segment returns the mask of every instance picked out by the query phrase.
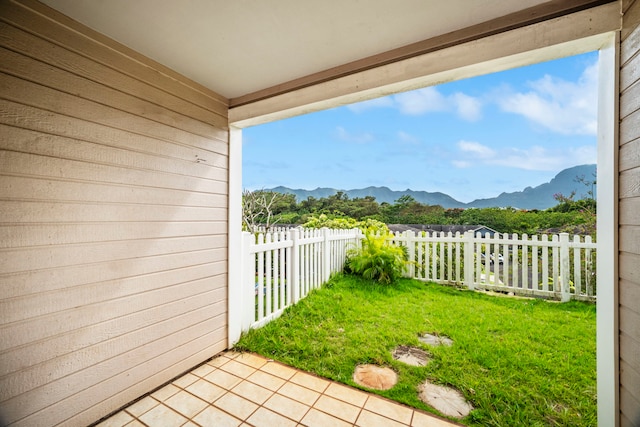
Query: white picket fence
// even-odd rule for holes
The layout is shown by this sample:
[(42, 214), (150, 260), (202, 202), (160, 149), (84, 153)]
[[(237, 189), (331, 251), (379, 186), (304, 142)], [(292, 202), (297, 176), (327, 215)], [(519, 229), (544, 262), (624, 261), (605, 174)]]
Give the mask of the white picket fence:
[(410, 263), (406, 275), (417, 279), (439, 283), (463, 285), (470, 289), (480, 289), (500, 291), (525, 296), (537, 296), (564, 301), (572, 299), (593, 301), (596, 297), (595, 269), (596, 261), (596, 245), (589, 236), (583, 237), (575, 235), (572, 240), (567, 233), (549, 236), (544, 234), (540, 236), (497, 234), (493, 237), (469, 232), (464, 234), (439, 232), (417, 234), (409, 232), (397, 233), (391, 239), (393, 244), (407, 246)]
[(242, 292), (243, 298), (242, 331), (264, 325), (281, 314), (285, 308), (295, 303), (328, 280), (333, 273), (342, 271), (348, 249), (357, 247), (361, 237), (359, 229), (345, 230), (291, 228), (274, 232), (254, 234), (243, 231), (243, 242), (242, 249), (243, 257)]
[[(568, 234), (532, 236), (522, 235), (476, 235), (472, 232), (451, 234), (407, 231), (393, 235), (390, 239), (391, 244), (406, 246), (410, 262), (405, 275), (421, 280), (445, 284), (456, 284), (472, 289), (493, 290), (527, 296), (537, 296), (565, 301), (572, 299), (596, 300), (595, 265), (596, 244), (588, 237), (575, 236), (570, 240)], [(348, 249), (357, 247), (362, 236), (360, 230), (341, 230), (292, 228), (257, 234), (243, 232), (242, 315), (242, 330), (259, 327), (277, 317), (288, 307), (328, 280), (331, 274), (342, 271)]]

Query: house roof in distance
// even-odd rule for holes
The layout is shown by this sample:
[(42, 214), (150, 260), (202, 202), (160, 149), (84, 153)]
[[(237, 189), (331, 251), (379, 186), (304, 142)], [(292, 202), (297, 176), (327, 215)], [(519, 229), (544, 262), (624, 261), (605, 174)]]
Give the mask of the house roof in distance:
[(387, 224), (391, 232), (400, 232), (409, 231), (420, 232), (424, 231), (432, 233), (433, 232), (442, 232), (455, 234), (457, 232), (462, 234), (468, 231), (487, 233), (492, 235), (498, 232), (484, 225), (451, 225), (429, 224)]

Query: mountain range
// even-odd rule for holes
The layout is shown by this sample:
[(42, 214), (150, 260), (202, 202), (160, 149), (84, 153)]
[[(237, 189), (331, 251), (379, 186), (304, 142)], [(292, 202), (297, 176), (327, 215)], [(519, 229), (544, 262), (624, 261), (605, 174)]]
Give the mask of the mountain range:
[(527, 187), (523, 190), (509, 193), (504, 192), (494, 198), (478, 199), (468, 203), (461, 202), (446, 194), (439, 192), (416, 191), (408, 189), (403, 191), (397, 191), (384, 187), (369, 187), (361, 189), (341, 190), (330, 188), (318, 188), (314, 190), (294, 189), (281, 186), (264, 190), (287, 194), (294, 194), (298, 201), (305, 200), (309, 197), (324, 198), (335, 194), (339, 191), (346, 193), (350, 199), (373, 196), (379, 204), (384, 202), (392, 204), (403, 195), (408, 195), (421, 203), (431, 205), (440, 205), (445, 208), (458, 208), (511, 207), (522, 209), (546, 209), (558, 204), (553, 195), (558, 193), (568, 196), (575, 191), (577, 200), (591, 190), (582, 183), (576, 181), (576, 177), (582, 177), (589, 182), (595, 180), (596, 164), (591, 164), (572, 167), (561, 171), (549, 182), (533, 187)]

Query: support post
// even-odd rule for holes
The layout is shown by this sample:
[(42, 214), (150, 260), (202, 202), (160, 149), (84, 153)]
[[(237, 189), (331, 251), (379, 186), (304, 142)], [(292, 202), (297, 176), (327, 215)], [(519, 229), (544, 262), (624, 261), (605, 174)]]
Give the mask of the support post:
[(242, 291), (243, 283), (242, 273), (245, 263), (241, 234), (242, 229), (242, 132), (239, 128), (229, 127), (229, 177), (228, 200), (228, 228), (227, 232), (228, 250), (227, 258), (228, 262), (227, 269), (228, 273), (227, 286), (228, 304), (227, 308), (228, 340), (229, 349), (240, 339), (243, 325), (243, 307), (247, 303), (243, 301)]
[(241, 306), (237, 309), (241, 311), (241, 332), (247, 332), (255, 321), (256, 287), (255, 255), (251, 249), (255, 244), (255, 236), (249, 232), (242, 232), (242, 253), (241, 257), (242, 263), (242, 268), (240, 286), (240, 302)]

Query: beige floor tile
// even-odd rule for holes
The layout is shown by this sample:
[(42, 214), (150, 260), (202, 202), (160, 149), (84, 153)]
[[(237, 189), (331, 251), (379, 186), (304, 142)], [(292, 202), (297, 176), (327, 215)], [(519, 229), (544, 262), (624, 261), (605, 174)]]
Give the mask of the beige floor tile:
[(180, 427), (201, 427), (199, 426), (193, 422), (191, 421), (188, 422), (182, 426)]
[(266, 372), (278, 377), (288, 380), (298, 371), (290, 367), (281, 364), (276, 362), (269, 362), (261, 368), (261, 371)]
[(261, 386), (273, 391), (277, 390), (285, 384), (285, 381), (282, 379), (267, 373), (261, 371), (257, 371), (247, 378), (247, 380), (253, 383)]
[(215, 368), (217, 368), (223, 365), (229, 361), (230, 360), (232, 360), (230, 358), (226, 356), (226, 353), (224, 354), (214, 358), (208, 362), (206, 363), (209, 365)]
[(360, 411), (360, 408), (338, 400), (328, 396), (321, 396), (314, 405), (314, 408), (354, 424)]
[(199, 379), (198, 377), (190, 373), (187, 373), (173, 382), (172, 384), (178, 387), (183, 389), (187, 387), (191, 384), (195, 382)]
[(212, 406), (209, 406), (195, 417), (192, 419), (197, 423), (203, 427), (238, 427), (242, 422), (219, 409)]
[(159, 404), (158, 401), (149, 396), (147, 396), (126, 408), (126, 411), (135, 417), (138, 417)]
[(297, 372), (290, 380), (292, 382), (305, 387), (321, 393), (327, 388), (330, 383), (329, 381), (316, 377), (312, 375), (301, 372)]
[(309, 406), (305, 405), (301, 403), (278, 394), (275, 394), (265, 402), (263, 406), (270, 409), (275, 412), (287, 417), (296, 421), (300, 421), (309, 410)]
[(364, 409), (360, 414), (356, 422), (356, 426), (361, 427), (406, 427), (407, 425), (368, 411)]
[(123, 427), (135, 419), (128, 412), (120, 411), (99, 424), (97, 427)]
[(214, 367), (206, 363), (191, 371), (191, 374), (195, 375), (201, 378), (205, 377), (207, 375), (212, 372), (215, 368)]
[(309, 406), (313, 405), (316, 402), (320, 395), (320, 393), (290, 382), (288, 382), (279, 389), (277, 393), (281, 394)]
[(328, 395), (335, 398), (346, 402), (356, 406), (361, 407), (364, 405), (368, 397), (368, 394), (364, 392), (356, 390), (352, 388), (335, 383), (331, 383), (326, 390), (324, 394)]
[(214, 384), (227, 390), (229, 390), (237, 385), (241, 380), (241, 379), (237, 377), (222, 370), (217, 369), (205, 377), (206, 380)]
[(143, 423), (136, 419), (133, 420), (124, 427), (146, 427)]
[(208, 403), (200, 399), (185, 391), (181, 391), (165, 401), (164, 404), (175, 410), (188, 418), (191, 418), (206, 407)]
[(180, 391), (180, 389), (172, 384), (169, 384), (164, 387), (151, 394), (152, 397), (161, 402), (163, 402), (167, 399)]
[(244, 379), (256, 372), (256, 369), (250, 366), (240, 363), (235, 360), (231, 360), (219, 368), (220, 369)]
[(256, 427), (295, 427), (297, 423), (265, 408), (261, 407), (253, 414), (248, 418), (246, 422)]
[(143, 423), (151, 427), (180, 427), (188, 421), (186, 418), (164, 405), (159, 405), (144, 414), (139, 418)]
[(324, 413), (312, 408), (305, 416), (302, 420), (300, 424), (301, 424), (307, 427), (352, 427), (352, 424), (343, 421), (330, 415)]
[(234, 393), (251, 401), (260, 405), (264, 403), (274, 392), (265, 388), (252, 383), (248, 381), (243, 381), (231, 390)]
[(258, 407), (258, 405), (232, 393), (227, 393), (213, 403), (215, 406), (234, 416), (242, 420), (246, 420)]
[(413, 427), (451, 427), (455, 425), (446, 421), (430, 415), (421, 413), (421, 412), (414, 411), (413, 417), (411, 425)]
[(233, 351), (226, 351), (223, 355), (230, 359), (234, 359), (243, 354), (239, 352)]
[(209, 403), (214, 401), (221, 396), (227, 391), (203, 379), (201, 379), (186, 388), (187, 391)]
[(374, 396), (370, 396), (365, 404), (364, 408), (370, 411), (405, 424), (409, 424), (412, 418), (413, 410), (395, 403), (378, 398)]
[(241, 353), (235, 360), (239, 362), (247, 365), (257, 369), (261, 368), (266, 362), (267, 364), (267, 359), (255, 354), (249, 353)]

